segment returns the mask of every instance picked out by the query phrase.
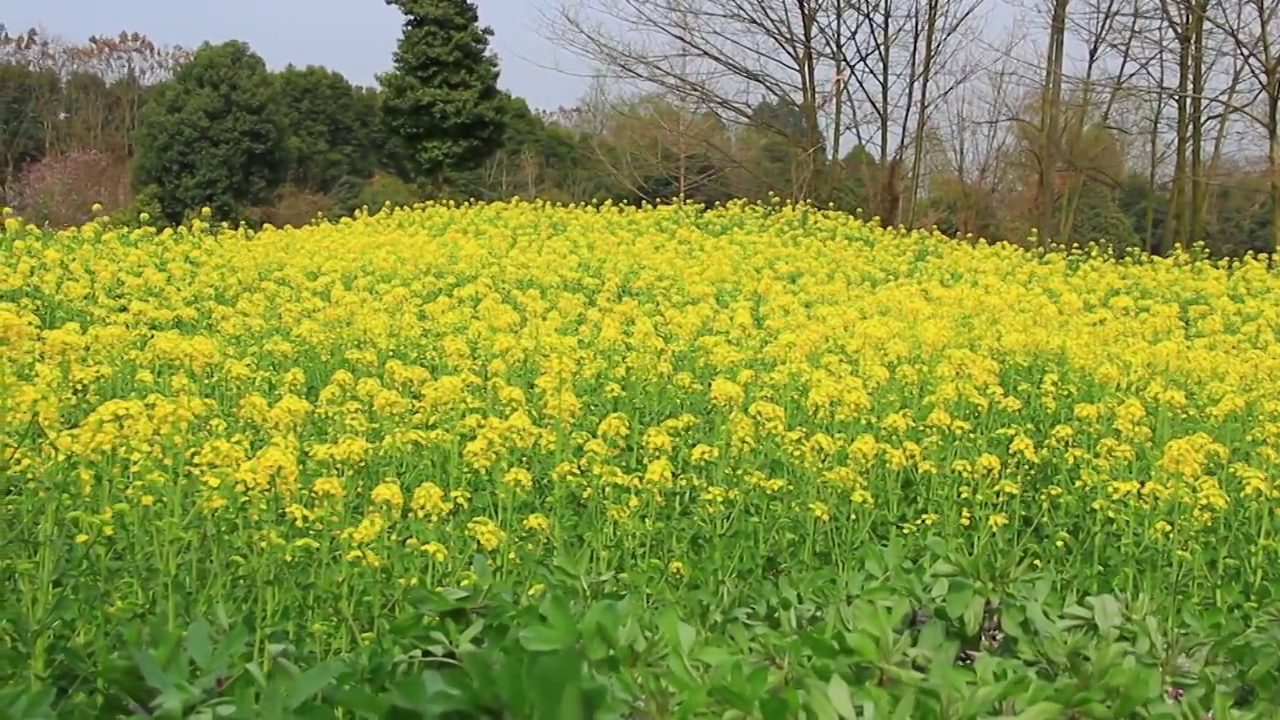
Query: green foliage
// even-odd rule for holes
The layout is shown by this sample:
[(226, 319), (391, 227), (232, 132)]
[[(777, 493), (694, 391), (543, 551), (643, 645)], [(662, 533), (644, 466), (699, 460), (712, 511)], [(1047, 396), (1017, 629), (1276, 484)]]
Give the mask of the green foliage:
[(39, 98), (49, 96), (57, 91), (58, 77), (49, 71), (35, 71), (20, 65), (0, 63), (0, 192), (17, 178), (25, 164), (39, 160), (44, 154), (44, 132), (38, 115), (33, 111)]
[(1144, 243), (1122, 206), (1117, 192), (1108, 187), (1094, 183), (1086, 183), (1082, 188), (1074, 209), (1069, 236), (1078, 244), (1098, 242), (1109, 246), (1122, 255), (1129, 250), (1142, 247)]
[(261, 58), (243, 42), (231, 41), (218, 45), (204, 44), (171, 80), (159, 86), (152, 101), (146, 107), (138, 133), (134, 175), (136, 188), (151, 188), (167, 220), (177, 223), (207, 205), (218, 219), (238, 219), (245, 208), (270, 203), (287, 170), (285, 147), (276, 84)]
[(343, 178), (367, 179), (376, 168), (377, 154), (377, 96), (351, 84), (339, 73), (316, 65), (299, 69), (291, 65), (276, 75), (281, 111), (289, 157), (288, 183), (298, 188), (321, 193), (331, 193)]
[(804, 116), (798, 106), (777, 101), (762, 101), (753, 108), (748, 127), (761, 134), (756, 142), (763, 161), (769, 166), (790, 173), (790, 167), (796, 156), (805, 152), (804, 146), (806, 131)]
[(252, 616), (230, 616), (221, 605), (195, 619), (134, 620), (112, 629), (110, 642), (70, 646), (50, 676), (22, 679), (10, 671), (0, 675), (0, 718), (29, 720), (115, 716), (258, 718), (313, 717), (384, 718), (758, 718), (968, 720), (1004, 717), (1028, 720), (1215, 717), (1260, 720), (1280, 713), (1275, 648), (1280, 641), (1280, 624), (1265, 612), (1247, 624), (1209, 608), (1184, 613), (1175, 625), (1151, 610), (1148, 597), (1081, 596), (1054, 576), (1024, 566), (998, 583), (984, 582), (974, 561), (933, 540), (924, 554), (909, 555), (899, 541), (866, 546), (840, 570), (815, 570), (803, 576), (741, 577), (679, 587), (642, 571), (633, 576), (592, 572), (588, 558), (563, 555), (534, 573), (545, 580), (533, 593), (494, 575), (483, 556), (474, 558), (477, 581), (468, 587), (404, 592), (397, 614), (385, 616), (361, 644), (342, 649), (327, 647), (290, 628), (287, 616), (265, 626)]
[(110, 214), (111, 225), (130, 228), (146, 227), (161, 227), (164, 223), (163, 210), (157, 197), (155, 187), (150, 187), (136, 193), (128, 206)]
[(860, 210), (864, 216), (874, 212), (876, 190), (882, 175), (882, 171), (877, 160), (865, 146), (858, 144), (853, 147), (830, 169), (831, 179), (830, 201), (838, 209), (855, 214)]
[(499, 74), (496, 60), (488, 51), (489, 30), (480, 28), (475, 4), (465, 0), (386, 0), (404, 13), (403, 33), (394, 56), (394, 70), (380, 77), (384, 92), (382, 112), (389, 143), (394, 147), (394, 169), (407, 180), (439, 185), (448, 173), (460, 173), (477, 168), (500, 147), (508, 114), (508, 102), (497, 86)]
[(1210, 192), (1213, 196), (1213, 212), (1206, 220), (1204, 237), (1195, 239), (1208, 243), (1216, 255), (1239, 257), (1248, 252), (1260, 253), (1272, 251), (1272, 222), (1270, 210), (1269, 188), (1265, 176), (1259, 175), (1236, 178), (1231, 184), (1215, 184), (1210, 186)]
[(362, 208), (366, 208), (371, 212), (376, 212), (388, 204), (394, 207), (411, 205), (423, 199), (422, 193), (412, 185), (392, 175), (378, 174), (366, 181), (361, 181), (355, 178), (344, 178), (335, 191), (337, 199), (330, 215), (334, 217), (347, 216)]

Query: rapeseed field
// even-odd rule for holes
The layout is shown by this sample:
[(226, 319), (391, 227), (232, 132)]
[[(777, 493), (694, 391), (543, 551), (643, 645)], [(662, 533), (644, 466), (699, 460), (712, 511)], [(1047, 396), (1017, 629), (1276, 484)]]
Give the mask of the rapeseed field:
[(1042, 254), (872, 226), (846, 215), (801, 206), (591, 207), (518, 202), (477, 205), (428, 204), (298, 229), (241, 230), (201, 222), (162, 231), (92, 224), (49, 233), (7, 216), (0, 245), (1, 658), (0, 682), (29, 717), (168, 716), (267, 717), (273, 683), (303, 683), (278, 716), (324, 706), (331, 717), (379, 716), (393, 706), (429, 717), (755, 717), (874, 718), (1277, 717), (1280, 416), (1280, 276), (1258, 257), (1227, 264), (1191, 256), (1115, 260), (1094, 249)]

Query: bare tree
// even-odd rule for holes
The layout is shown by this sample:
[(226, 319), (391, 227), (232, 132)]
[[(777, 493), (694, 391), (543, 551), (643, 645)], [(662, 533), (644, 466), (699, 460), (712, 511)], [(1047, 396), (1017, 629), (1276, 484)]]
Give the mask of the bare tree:
[(901, 217), (903, 164), (911, 135), (911, 117), (919, 74), (917, 70), (921, 20), (918, 3), (895, 3), (891, 0), (832, 0), (823, 29), (826, 52), (833, 59), (840, 82), (835, 88), (839, 96), (835, 107), (850, 109), (834, 129), (837, 135), (851, 134), (858, 147), (873, 151), (876, 161), (875, 176), (860, 179), (875, 188), (872, 211), (887, 224), (899, 224)]
[(1238, 58), (1237, 80), (1241, 71), (1246, 71), (1254, 88), (1252, 96), (1238, 111), (1257, 124), (1264, 133), (1267, 147), (1267, 173), (1269, 181), (1271, 212), (1271, 251), (1280, 248), (1280, 4), (1266, 0), (1214, 0), (1213, 13), (1206, 13), (1207, 19), (1229, 39), (1234, 56)]
[(977, 54), (968, 50), (984, 3), (980, 0), (919, 0), (905, 3), (888, 0), (828, 0), (820, 27), (825, 53), (835, 68), (836, 79), (831, 98), (835, 108), (830, 118), (834, 159), (839, 157), (840, 140), (848, 134), (860, 148), (871, 151), (876, 159), (876, 177), (860, 179), (876, 188), (875, 212), (888, 224), (899, 224), (904, 218), (904, 194), (906, 224), (913, 225), (916, 202), (924, 177), (925, 131), (936, 108), (974, 76), (978, 67)]
[(989, 237), (1001, 231), (996, 211), (996, 198), (1005, 216), (1015, 215), (1020, 188), (1014, 149), (1017, 136), (1013, 130), (1024, 125), (1018, 115), (1019, 95), (1027, 85), (1021, 73), (1026, 62), (1016, 55), (1025, 38), (1022, 29), (1016, 28), (1001, 39), (992, 41), (980, 52), (974, 51), (982, 66), (940, 106), (936, 121), (940, 146), (938, 167), (940, 187), (935, 186), (953, 213), (957, 232), (983, 234)]
[(689, 199), (714, 195), (723, 190), (730, 153), (724, 126), (714, 114), (680, 106), (658, 92), (625, 98), (610, 98), (602, 90), (592, 93), (590, 104), (592, 112), (600, 117), (600, 131), (591, 135), (589, 141), (601, 166), (611, 179), (633, 195), (650, 202), (676, 198)]
[(1065, 43), (1067, 31), (1067, 16), (1070, 0), (1051, 0), (1049, 11), (1049, 36), (1047, 41), (1043, 83), (1041, 89), (1038, 203), (1038, 230), (1041, 247), (1046, 248), (1053, 242), (1056, 224), (1057, 186), (1059, 171), (1059, 151), (1061, 140), (1063, 79), (1065, 59)]
[(158, 45), (142, 34), (123, 32), (116, 36), (92, 36), (83, 44), (72, 43), (34, 28), (18, 36), (0, 36), (0, 64), (24, 69), (42, 78), (30, 114), (38, 118), (43, 130), (46, 156), (74, 150), (93, 150), (117, 157), (128, 157), (133, 151), (132, 141), (148, 89), (166, 79), (189, 58), (189, 52), (180, 47)]
[[(952, 41), (963, 37), (971, 20), (975, 18), (981, 6), (979, 2), (962, 2), (954, 0), (925, 0), (924, 22), (924, 44), (920, 51), (922, 55), (918, 100), (914, 109), (916, 128), (912, 142), (914, 153), (911, 171), (912, 185), (907, 221), (908, 226), (914, 226), (923, 173), (923, 163), (926, 129), (937, 104), (976, 76), (978, 64), (957, 64), (956, 44)], [(949, 84), (941, 81), (948, 75), (938, 72), (938, 67), (952, 66)]]
[[(1080, 167), (1077, 161), (1081, 154), (1079, 146), (1085, 139), (1091, 126), (1108, 133), (1112, 128), (1112, 117), (1121, 95), (1134, 75), (1134, 40), (1138, 30), (1137, 14), (1130, 13), (1126, 23), (1123, 18), (1125, 7), (1120, 0), (1086, 0), (1080, 11), (1070, 21), (1071, 29), (1081, 36), (1086, 51), (1082, 76), (1072, 79), (1078, 101), (1071, 109), (1072, 126), (1068, 134), (1073, 150), (1067, 154), (1070, 166), (1062, 200), (1062, 213), (1057, 228), (1057, 241), (1069, 245), (1078, 207), (1087, 180), (1098, 167), (1096, 163), (1089, 167)], [(1115, 72), (1107, 78), (1104, 66), (1108, 55), (1113, 49), (1117, 55)], [(1120, 182), (1120, 177), (1103, 178), (1108, 184), (1115, 185)], [(1103, 96), (1099, 107), (1099, 95)]]
[[(798, 155), (805, 164), (799, 196), (810, 197), (822, 162), (823, 131), (819, 119), (823, 98), (830, 93), (819, 86), (831, 72), (823, 62), (818, 26), (821, 0), (792, 0), (783, 4), (772, 0), (565, 0), (548, 22), (549, 33), (556, 42), (594, 62), (611, 77), (661, 91), (674, 101), (707, 109), (728, 125), (763, 122), (766, 128), (797, 145)], [(795, 108), (803, 119), (802, 131), (798, 134), (753, 112), (762, 101)]]

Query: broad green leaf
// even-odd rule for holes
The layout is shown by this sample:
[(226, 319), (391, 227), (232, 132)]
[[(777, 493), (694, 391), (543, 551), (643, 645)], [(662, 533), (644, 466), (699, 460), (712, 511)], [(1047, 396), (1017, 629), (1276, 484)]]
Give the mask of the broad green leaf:
[(944, 561), (938, 561), (929, 569), (928, 573), (933, 576), (941, 578), (959, 577), (962, 573), (961, 569), (951, 563)]
[(1123, 610), (1115, 597), (1108, 593), (1092, 597), (1093, 605), (1093, 618), (1099, 629), (1105, 634), (1118, 627), (1123, 621)]
[(660, 611), (658, 625), (666, 640), (669, 647), (683, 657), (687, 655), (696, 639), (696, 631), (690, 626), (682, 621), (678, 616), (674, 608), (669, 606)]
[(981, 626), (984, 616), (986, 605), (986, 599), (979, 595), (974, 595), (970, 600), (963, 613), (964, 630), (967, 636), (973, 636), (977, 634)]
[(574, 618), (568, 602), (564, 596), (558, 593), (547, 594), (539, 608), (540, 611), (557, 631), (570, 636), (576, 636), (578, 625)]
[(567, 647), (573, 643), (575, 639), (572, 634), (567, 634), (549, 625), (536, 625), (521, 630), (518, 636), (521, 645), (526, 649), (533, 652), (545, 652), (558, 650)]
[(793, 720), (790, 703), (783, 697), (779, 695), (769, 695), (762, 698), (759, 703), (759, 709), (761, 720)]
[(293, 679), (286, 696), (285, 703), (287, 709), (292, 710), (302, 705), (307, 700), (323, 691), (343, 669), (342, 664), (334, 659), (309, 668)]
[(363, 716), (384, 717), (390, 704), (386, 699), (363, 688), (349, 687), (341, 687), (336, 689), (329, 695), (329, 700), (335, 705)]
[(204, 619), (199, 619), (192, 622), (188, 628), (187, 635), (187, 649), (197, 667), (203, 671), (211, 670), (213, 650), (210, 634), (210, 626)]
[(156, 662), (154, 658), (149, 652), (142, 650), (134, 650), (131, 652), (138, 669), (149, 686), (163, 692), (171, 691), (174, 687), (174, 681)]
[(945, 603), (945, 608), (948, 618), (952, 621), (961, 620), (975, 596), (973, 588), (966, 583), (952, 583), (946, 596)]
[(494, 577), (492, 567), (484, 553), (477, 552), (472, 555), (472, 570), (475, 575), (477, 584), (481, 587), (487, 587), (493, 583)]
[(863, 632), (844, 633), (846, 641), (857, 657), (867, 661), (878, 661), (881, 655), (879, 646), (876, 644), (875, 640)]
[(833, 674), (827, 686), (827, 695), (833, 707), (838, 715), (845, 720), (856, 720), (857, 714), (853, 704), (849, 686), (839, 674)]
[(901, 693), (901, 698), (894, 709), (892, 720), (912, 720), (916, 717), (915, 711), (917, 692), (914, 688), (907, 687)]
[(582, 689), (576, 681), (567, 684), (562, 695), (559, 709), (555, 717), (546, 720), (589, 720), (586, 711)]
[(1058, 703), (1042, 701), (1028, 708), (1015, 716), (1015, 720), (1062, 720), (1063, 716), (1064, 707)]
[(840, 716), (830, 697), (828, 688), (824, 688), (817, 679), (810, 679), (806, 684), (808, 691), (807, 696), (808, 706), (818, 720), (839, 720)]

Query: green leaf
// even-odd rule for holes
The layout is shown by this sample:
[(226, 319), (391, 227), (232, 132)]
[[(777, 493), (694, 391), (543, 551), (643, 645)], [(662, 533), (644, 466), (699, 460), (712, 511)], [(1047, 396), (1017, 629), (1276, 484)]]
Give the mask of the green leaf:
[(457, 646), (461, 647), (469, 645), (473, 639), (481, 633), (485, 626), (485, 619), (478, 619), (462, 633), (459, 636), (456, 642)]
[(696, 630), (678, 618), (675, 609), (669, 606), (659, 614), (658, 624), (670, 648), (682, 657), (687, 657), (696, 639)]
[(572, 636), (576, 635), (578, 625), (575, 621), (569, 604), (563, 595), (557, 593), (547, 594), (539, 608), (540, 611), (559, 632)]
[[(535, 710), (534, 717), (555, 720), (564, 709), (566, 701), (565, 696), (571, 693), (570, 688), (581, 684), (582, 676), (582, 659), (580, 654), (570, 648), (536, 657), (530, 669), (530, 679), (534, 686), (530, 691)], [(581, 698), (579, 694), (577, 702), (581, 705)]]
[(447, 712), (464, 708), (466, 704), (457, 689), (453, 688), (440, 672), (433, 670), (428, 670), (419, 675), (407, 677), (391, 687), (390, 698), (394, 706), (419, 712), (426, 717), (437, 717)]
[(1117, 599), (1108, 593), (1092, 597), (1094, 622), (1103, 633), (1108, 633), (1119, 626), (1123, 621), (1123, 610)]
[(778, 695), (767, 695), (760, 700), (759, 705), (760, 717), (764, 720), (789, 720), (792, 716), (790, 712), (790, 705), (785, 697)]
[(333, 691), (329, 698), (335, 706), (366, 716), (382, 717), (387, 713), (389, 706), (387, 700), (366, 690), (352, 687), (341, 687)]
[(688, 624), (682, 621), (678, 621), (676, 626), (682, 654), (687, 656), (692, 649), (696, 641), (697, 632), (695, 628)]
[(1002, 684), (984, 684), (967, 691), (960, 706), (962, 716), (969, 717), (988, 713), (1000, 698), (1006, 686)]
[(210, 633), (210, 625), (203, 618), (191, 622), (187, 632), (187, 649), (192, 659), (200, 670), (207, 671), (211, 668), (213, 651)]
[(133, 650), (131, 654), (138, 668), (147, 684), (154, 689), (164, 692), (172, 691), (174, 687), (174, 680), (167, 675), (157, 663), (150, 653), (142, 650)]
[(283, 690), (283, 685), (280, 681), (269, 682), (264, 689), (257, 709), (258, 713), (257, 717), (263, 720), (285, 720), (286, 716), (284, 704), (285, 698)]
[(616, 601), (604, 600), (592, 604), (587, 610), (579, 624), (579, 631), (584, 637), (597, 638), (605, 645), (611, 648), (616, 646), (620, 621), (619, 607)]
[(857, 714), (853, 704), (849, 686), (839, 674), (833, 674), (827, 686), (827, 696), (838, 715), (846, 720), (856, 720)]
[(961, 619), (969, 606), (975, 594), (973, 588), (966, 583), (952, 583), (946, 596), (945, 603), (945, 608), (948, 619), (952, 621)]
[(481, 587), (487, 587), (493, 583), (494, 576), (491, 566), (483, 553), (478, 552), (473, 554), (472, 561), (472, 570), (475, 575), (477, 584)]
[(575, 638), (572, 634), (568, 634), (548, 625), (537, 625), (521, 630), (518, 636), (521, 645), (527, 650), (534, 652), (548, 652), (562, 649), (572, 644)]
[(1260, 653), (1253, 656), (1251, 663), (1252, 666), (1246, 675), (1246, 680), (1251, 683), (1255, 683), (1272, 673), (1280, 663), (1280, 654), (1272, 653)]
[(322, 692), (343, 669), (341, 664), (335, 660), (331, 660), (310, 668), (294, 679), (288, 691), (285, 701), (286, 709), (293, 710), (297, 708), (310, 698)]
[(1232, 717), (1232, 707), (1233, 701), (1231, 696), (1220, 692), (1215, 694), (1213, 701), (1213, 709), (1212, 718), (1228, 718)]
[(1017, 715), (1014, 720), (1062, 720), (1064, 707), (1061, 704), (1045, 701), (1035, 704)]
[(977, 634), (981, 626), (985, 611), (986, 605), (986, 599), (979, 595), (974, 595), (970, 600), (963, 613), (964, 630), (967, 636), (973, 636)]
[(1026, 615), (1038, 633), (1052, 637), (1057, 636), (1057, 626), (1046, 615), (1040, 603), (1036, 602), (1031, 602), (1026, 605)]
[(867, 661), (876, 661), (880, 659), (880, 650), (874, 639), (864, 632), (855, 632), (853, 633), (845, 633), (845, 639), (851, 649), (857, 657)]
[(893, 630), (885, 619), (884, 614), (880, 608), (870, 603), (861, 602), (854, 605), (852, 610), (857, 629), (870, 635), (878, 642), (887, 646), (892, 642)]
[(902, 696), (895, 709), (891, 720), (912, 720), (916, 717), (915, 710), (917, 694), (915, 688), (907, 688), (902, 692)]
[(818, 720), (839, 720), (840, 715), (829, 696), (829, 688), (823, 688), (818, 679), (810, 679), (806, 684), (809, 691), (807, 695), (809, 708)]
[(561, 699), (560, 706), (555, 718), (547, 720), (587, 720), (584, 705), (584, 697), (580, 685), (576, 682), (570, 682), (564, 689)]
[(940, 578), (947, 578), (960, 576), (962, 572), (957, 566), (945, 561), (938, 561), (932, 566), (928, 572), (929, 575)]

